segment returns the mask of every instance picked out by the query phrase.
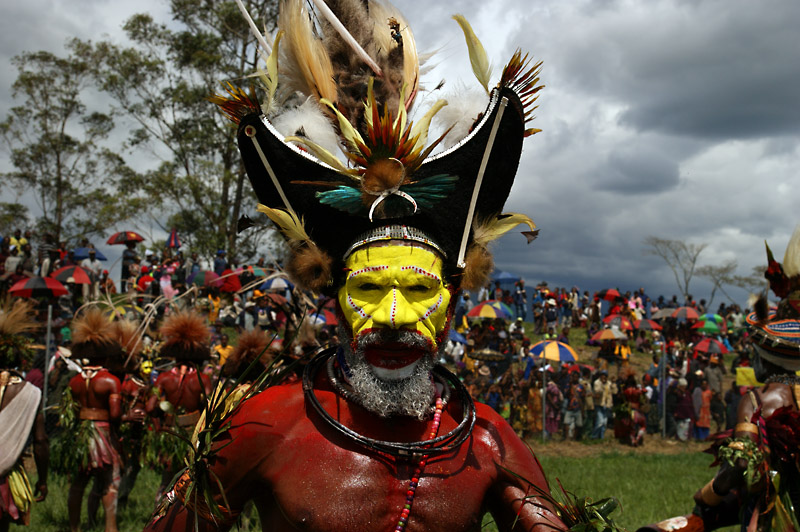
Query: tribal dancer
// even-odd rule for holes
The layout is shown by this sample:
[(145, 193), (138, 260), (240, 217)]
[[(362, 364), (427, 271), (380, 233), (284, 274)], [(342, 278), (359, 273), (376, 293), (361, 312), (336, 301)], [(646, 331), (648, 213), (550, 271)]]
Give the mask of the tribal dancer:
[(172, 369), (159, 375), (154, 386), (154, 393), (149, 396), (146, 405), (146, 414), (155, 418), (158, 431), (147, 435), (155, 439), (146, 444), (152, 453), (157, 454), (162, 474), (162, 480), (157, 497), (161, 496), (165, 488), (182, 466), (188, 451), (186, 443), (200, 417), (204, 399), (211, 391), (211, 383), (207, 376), (199, 372), (195, 364), (208, 360), (211, 354), (210, 332), (205, 319), (197, 313), (185, 311), (170, 315), (162, 325), (160, 331), (161, 338), (160, 351), (161, 356), (175, 360), (176, 364)]
[[(37, 502), (44, 501), (48, 493), (47, 484), (49, 457), (48, 443), (41, 406), (41, 391), (31, 383), (25, 382), (18, 370), (23, 358), (30, 355), (29, 340), (23, 335), (39, 327), (33, 319), (31, 305), (18, 299), (14, 305), (7, 301), (0, 310), (0, 531), (8, 531), (10, 523), (28, 525), (30, 521), (30, 511), (35, 496)], [(34, 455), (38, 476), (33, 492), (22, 461), (22, 453), (31, 434), (33, 438)]]
[[(481, 287), (493, 268), (487, 243), (523, 222), (532, 229), (525, 235), (532, 241), (534, 224), (526, 215), (500, 214), (515, 176), (524, 137), (537, 130), (525, 129), (538, 89), (537, 67), (517, 52), (503, 71), (498, 84), (490, 90), (487, 56), (465, 19), (457, 17), (468, 40), (475, 68), (489, 98), (458, 127), (444, 126), (448, 132), (463, 131), (456, 146), (436, 156), (428, 156), (445, 135), (426, 147), (429, 121), (445, 103), (439, 102), (413, 126), (406, 116), (419, 89), (419, 68), (412, 33), (399, 12), (386, 3), (353, 1), (331, 3), (331, 9), (309, 14), (302, 0), (283, 2), (279, 32), (262, 77), (268, 94), (264, 105), (231, 86), (230, 97), (213, 98), (238, 125), (238, 141), (246, 169), (263, 211), (278, 225), (292, 248), (286, 269), (300, 288), (336, 296), (342, 346), (318, 354), (305, 368), (302, 381), (275, 385), (245, 399), (221, 421), (211, 416), (207, 425), (218, 435), (209, 453), (198, 447), (198, 458), (179, 479), (151, 521), (148, 530), (229, 530), (249, 500), (255, 503), (264, 530), (479, 531), (484, 513), (491, 512), (500, 530), (546, 531), (567, 529), (555, 512), (545, 476), (536, 458), (507, 422), (489, 407), (474, 403), (458, 379), (438, 363), (459, 291)], [(303, 105), (323, 123), (330, 117), (347, 153), (348, 167), (317, 141), (304, 137), (283, 138), (270, 120), (278, 111), (270, 106), (300, 89), (312, 97)], [(313, 134), (310, 122), (287, 125), (289, 133)], [(286, 78), (288, 91), (277, 90), (278, 73)]]
[[(117, 531), (116, 515), (117, 497), (120, 480), (121, 462), (116, 426), (121, 416), (120, 380), (105, 368), (109, 360), (118, 359), (122, 356), (121, 346), (115, 338), (113, 325), (99, 309), (90, 308), (73, 322), (73, 358), (82, 360), (83, 366), (81, 373), (70, 379), (69, 389), (78, 411), (78, 418), (58, 436), (62, 441), (61, 446), (76, 454), (68, 460), (71, 479), (68, 500), (68, 508), (70, 528), (74, 532), (80, 530), (80, 516), (84, 490), (90, 479), (94, 479), (105, 513), (105, 532)], [(69, 412), (71, 404), (64, 409)]]
[(769, 309), (766, 298), (762, 297), (755, 305), (755, 312), (746, 317), (753, 335), (755, 377), (765, 385), (754, 389), (742, 398), (738, 410), (736, 426), (728, 438), (719, 438), (712, 449), (721, 465), (715, 477), (694, 495), (696, 505), (693, 514), (665, 521), (646, 528), (665, 530), (707, 530), (739, 523), (743, 532), (765, 531), (796, 532), (800, 530), (800, 395), (800, 378), (796, 373), (800, 368), (800, 226), (797, 227), (787, 247), (783, 263), (777, 263), (767, 245), (768, 267), (765, 275), (773, 292), (781, 299), (776, 309)]

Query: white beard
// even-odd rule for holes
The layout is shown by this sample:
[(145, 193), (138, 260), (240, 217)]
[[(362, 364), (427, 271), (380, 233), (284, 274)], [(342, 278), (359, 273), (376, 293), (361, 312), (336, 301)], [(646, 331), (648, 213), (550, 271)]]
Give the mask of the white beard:
[[(365, 348), (390, 341), (403, 343), (412, 348), (430, 349), (430, 341), (420, 334), (408, 331), (387, 330), (370, 332), (360, 337), (356, 343), (356, 351), (352, 350), (350, 342), (343, 342), (342, 346), (349, 371), (348, 380), (363, 407), (383, 417), (395, 415), (411, 416), (422, 420), (430, 413), (434, 391), (434, 386), (430, 376), (435, 363), (435, 352), (428, 351), (421, 359), (410, 365), (408, 371), (404, 368), (394, 373), (392, 380), (379, 377), (379, 370), (368, 363), (365, 357)], [(350, 333), (340, 326), (340, 338), (347, 338)], [(392, 340), (387, 340), (388, 335)]]

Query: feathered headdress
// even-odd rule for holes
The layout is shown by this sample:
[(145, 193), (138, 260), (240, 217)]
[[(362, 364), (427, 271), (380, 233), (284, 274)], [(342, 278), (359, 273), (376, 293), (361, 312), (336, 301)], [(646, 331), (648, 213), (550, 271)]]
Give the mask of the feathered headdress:
[(770, 361), (790, 369), (800, 369), (800, 224), (795, 230), (786, 248), (783, 263), (777, 263), (769, 246), (765, 243), (768, 262), (765, 278), (769, 281), (770, 288), (780, 299), (776, 309), (769, 309), (765, 297), (761, 297), (754, 305), (755, 311), (746, 318), (752, 328), (755, 342), (763, 350)]
[(39, 328), (39, 324), (34, 320), (34, 307), (30, 301), (19, 299), (11, 300), (10, 298), (3, 300), (0, 304), (0, 364), (4, 370), (19, 366), (23, 359), (29, 359), (32, 354), (30, 347), (32, 340), (27, 334)]
[(250, 371), (249, 375), (254, 378), (261, 374), (270, 363), (274, 357), (274, 352), (268, 348), (271, 339), (261, 329), (257, 328), (249, 331), (246, 331), (239, 335), (235, 349), (226, 360), (221, 371), (223, 375), (230, 378), (237, 378), (242, 376), (243, 374), (254, 362), (258, 357), (259, 361)]
[(72, 343), (71, 350), (74, 358), (86, 359), (93, 363), (103, 364), (109, 359), (117, 359), (121, 354), (121, 347), (116, 338), (113, 324), (103, 312), (98, 307), (90, 307), (82, 312), (72, 323)]
[(160, 329), (161, 342), (160, 347), (160, 355), (182, 361), (203, 361), (210, 358), (210, 331), (204, 317), (193, 311), (182, 311), (171, 315), (164, 321)]
[[(318, 289), (331, 284), (332, 275), (350, 250), (373, 241), (399, 238), (430, 244), (443, 255), (452, 282), (470, 290), (482, 284), (491, 270), (491, 256), (485, 245), (520, 223), (529, 225), (528, 242), (535, 238), (535, 226), (528, 216), (501, 214), (516, 173), (524, 137), (539, 131), (527, 127), (539, 89), (539, 63), (533, 65), (518, 51), (506, 65), (496, 86), (490, 89), (491, 68), (482, 45), (463, 16), (454, 17), (465, 34), (474, 73), (488, 95), (486, 111), (470, 118), (469, 134), (450, 149), (431, 155), (444, 136), (428, 142), (429, 125), (446, 101), (438, 101), (414, 123), (408, 118), (420, 86), (419, 61), (410, 27), (393, 5), (372, 0), (343, 0), (326, 5), (323, 0), (314, 0), (316, 11), (309, 11), (301, 0), (283, 0), (278, 32), (271, 46), (258, 34), (263, 43), (266, 69), (258, 74), (265, 97), (261, 103), (252, 92), (228, 86), (227, 93), (212, 98), (238, 126), (239, 146), (249, 178), (260, 202), (259, 210), (275, 222), (289, 242), (293, 253), (286, 270), (304, 288)], [(293, 130), (280, 132), (276, 127), (290, 101), (286, 96), (298, 92), (315, 103), (313, 116), (292, 121)], [(320, 113), (330, 118), (344, 161), (313, 127)], [(445, 136), (453, 124), (444, 124)]]

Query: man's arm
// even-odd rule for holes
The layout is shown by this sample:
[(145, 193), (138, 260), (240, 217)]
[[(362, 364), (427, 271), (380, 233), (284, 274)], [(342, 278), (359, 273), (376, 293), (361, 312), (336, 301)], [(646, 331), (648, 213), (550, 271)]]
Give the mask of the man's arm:
[(551, 504), (547, 499), (550, 495), (550, 490), (544, 473), (532, 450), (525, 445), (514, 432), (511, 426), (493, 412), (487, 413), (485, 408), (481, 408), (480, 417), (486, 418), (488, 436), (496, 442), (489, 442), (497, 454), (496, 459), (497, 476), (488, 494), (488, 507), (500, 531), (552, 532), (553, 528), (567, 530), (562, 521), (555, 513)]
[(34, 421), (33, 448), (38, 477), (35, 486), (34, 494), (37, 495), (36, 500), (38, 502), (44, 501), (48, 493), (47, 483), (49, 463), (49, 444), (45, 429), (45, 424), (44, 417), (41, 411), (38, 412)]

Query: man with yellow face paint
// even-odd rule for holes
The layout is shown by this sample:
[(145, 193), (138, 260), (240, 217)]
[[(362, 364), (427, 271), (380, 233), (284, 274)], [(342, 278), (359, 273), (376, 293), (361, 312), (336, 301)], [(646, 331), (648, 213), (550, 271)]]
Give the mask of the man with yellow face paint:
[(395, 414), (412, 415), (421, 419), (427, 415), (434, 391), (431, 385), (430, 375), (438, 350), (442, 347), (450, 316), (451, 288), (446, 285), (442, 277), (442, 261), (435, 251), (420, 244), (397, 241), (356, 249), (345, 261), (345, 283), (338, 291), (338, 303), (345, 318), (342, 333), (344, 358), (339, 361), (360, 405), (383, 416)]
[[(314, 356), (305, 367), (301, 382), (287, 382), (250, 396), (220, 419), (209, 418), (222, 429), (212, 450), (193, 471), (208, 472), (206, 479), (183, 476), (170, 493), (148, 530), (228, 530), (249, 500), (254, 501), (265, 530), (380, 532), (463, 532), (480, 530), (484, 512), (491, 511), (498, 529), (540, 532), (565, 529), (550, 503), (548, 485), (536, 458), (503, 418), (486, 405), (476, 404), (457, 377), (435, 362), (445, 342), (457, 292), (481, 286), (493, 268), (486, 244), (521, 223), (535, 227), (527, 216), (500, 214), (513, 182), (524, 137), (536, 131), (526, 127), (538, 86), (538, 64), (531, 67), (520, 53), (514, 55), (490, 95), (486, 111), (465, 125), (470, 132), (456, 147), (429, 158), (433, 146), (426, 148), (428, 123), (440, 104), (413, 126), (407, 116), (417, 90), (419, 70), (413, 67), (413, 38), (401, 14), (390, 6), (372, 10), (373, 2), (332, 2), (328, 6), (335, 15), (347, 5), (345, 22), (361, 38), (373, 31), (365, 53), (379, 49), (391, 59), (378, 79), (370, 75), (358, 79), (357, 58), (332, 78), (328, 72), (315, 85), (321, 89), (334, 81), (347, 83), (318, 102), (333, 117), (350, 166), (345, 166), (318, 144), (303, 137), (284, 138), (259, 105), (238, 89), (213, 99), (238, 126), (239, 149), (262, 211), (276, 224), (291, 246), (285, 269), (298, 287), (336, 298), (342, 343)], [(313, 28), (307, 28), (314, 41), (295, 46), (303, 37), (294, 26), (285, 27), (293, 41), (280, 49), (291, 57), (301, 49), (313, 50), (315, 64), (338, 61), (346, 52), (324, 50), (324, 43), (342, 43), (338, 34), (319, 41)], [(301, 0), (286, 0), (280, 9), (294, 10), (281, 20), (298, 26), (310, 19)], [(463, 17), (456, 17), (469, 40), (477, 40)], [(297, 64), (307, 64), (311, 57), (295, 58)], [(369, 13), (368, 20), (359, 20), (355, 13)], [(286, 140), (303, 143), (302, 151)]]

